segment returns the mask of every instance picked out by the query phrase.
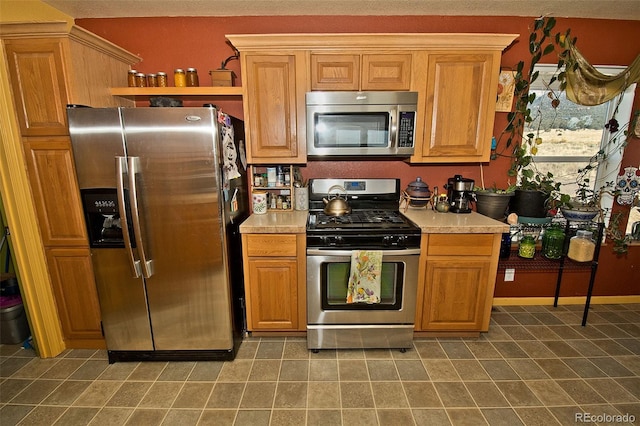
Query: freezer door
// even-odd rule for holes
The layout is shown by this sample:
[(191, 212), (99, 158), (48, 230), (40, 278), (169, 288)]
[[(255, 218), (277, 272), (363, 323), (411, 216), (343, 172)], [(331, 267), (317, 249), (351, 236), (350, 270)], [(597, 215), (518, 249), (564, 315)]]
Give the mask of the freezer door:
[(126, 248), (92, 248), (92, 261), (94, 268), (101, 311), (102, 321), (107, 348), (112, 351), (153, 350), (153, 344), (149, 322), (146, 297), (142, 278), (133, 278), (131, 272), (127, 258)]
[(119, 110), (115, 108), (82, 108), (76, 107), (67, 109), (69, 128), (78, 181), (80, 189), (93, 188), (116, 188), (116, 173), (114, 159), (119, 156), (125, 156), (125, 150)]
[(215, 119), (215, 110), (211, 108), (137, 108), (123, 110), (123, 117), (128, 156), (136, 162), (136, 191), (138, 212), (146, 259), (153, 266), (150, 277), (146, 279), (148, 304), (156, 350), (213, 350), (233, 348), (229, 284), (227, 276), (224, 223), (221, 219), (220, 181), (217, 153), (218, 131)]

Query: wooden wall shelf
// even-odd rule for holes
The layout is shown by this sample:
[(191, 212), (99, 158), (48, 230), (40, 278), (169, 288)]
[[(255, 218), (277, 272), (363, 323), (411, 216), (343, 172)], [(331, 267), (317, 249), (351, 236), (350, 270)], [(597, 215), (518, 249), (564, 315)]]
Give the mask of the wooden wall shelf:
[(227, 86), (212, 87), (147, 87), (143, 88), (137, 87), (118, 87), (109, 89), (112, 96), (118, 96), (127, 97), (146, 96), (238, 96), (242, 97), (242, 87), (236, 86), (231, 87)]

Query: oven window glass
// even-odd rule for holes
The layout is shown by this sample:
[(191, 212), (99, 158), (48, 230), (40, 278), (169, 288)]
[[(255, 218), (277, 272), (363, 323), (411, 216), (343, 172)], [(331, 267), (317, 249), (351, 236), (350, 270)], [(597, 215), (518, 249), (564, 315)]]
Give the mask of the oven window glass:
[(382, 112), (373, 112), (369, 113), (316, 113), (314, 126), (315, 132), (315, 146), (320, 148), (343, 147), (387, 147), (389, 143), (389, 132), (390, 114)]
[(322, 304), (323, 310), (343, 310), (347, 309), (351, 310), (358, 309), (373, 310), (377, 309), (392, 310), (399, 310), (402, 305), (402, 281), (404, 273), (404, 263), (400, 262), (382, 262), (381, 279), (380, 303), (373, 304), (359, 303), (346, 303), (348, 285), (351, 263), (350, 262), (336, 262), (322, 263), (321, 268)]

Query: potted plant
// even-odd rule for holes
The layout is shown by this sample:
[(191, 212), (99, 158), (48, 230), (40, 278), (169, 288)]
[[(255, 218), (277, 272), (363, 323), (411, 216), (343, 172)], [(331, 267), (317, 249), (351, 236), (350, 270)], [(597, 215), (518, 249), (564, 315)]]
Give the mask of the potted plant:
[(559, 195), (557, 206), (560, 210), (564, 218), (568, 220), (583, 221), (588, 221), (592, 220), (602, 212), (600, 204), (601, 195), (607, 190), (605, 186), (598, 191), (594, 191), (589, 183), (589, 179), (585, 178), (578, 182), (578, 188), (573, 196), (564, 193)]
[(476, 211), (479, 213), (497, 220), (502, 220), (505, 218), (507, 209), (510, 201), (514, 194), (515, 186), (512, 185), (505, 189), (498, 189), (495, 183), (492, 187), (486, 188), (475, 187), (474, 191), (476, 198)]

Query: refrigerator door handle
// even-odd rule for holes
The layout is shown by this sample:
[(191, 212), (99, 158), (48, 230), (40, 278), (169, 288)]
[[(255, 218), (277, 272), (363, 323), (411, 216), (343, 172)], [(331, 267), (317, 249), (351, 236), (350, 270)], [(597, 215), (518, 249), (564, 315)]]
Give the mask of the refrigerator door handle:
[(127, 163), (125, 157), (115, 157), (116, 161), (117, 185), (117, 197), (122, 229), (123, 239), (132, 273), (134, 278), (139, 278), (141, 274), (141, 270), (140, 261), (135, 258), (131, 243), (127, 213), (124, 186), (124, 175), (128, 173)]
[(145, 278), (150, 278), (154, 272), (152, 259), (147, 259), (148, 252), (147, 252), (142, 234), (142, 227), (140, 221), (140, 214), (138, 202), (139, 201), (138, 197), (136, 177), (139, 173), (140, 167), (140, 161), (139, 157), (128, 157), (129, 179), (129, 187), (131, 194), (131, 202), (130, 200), (134, 234), (141, 262), (142, 271)]

